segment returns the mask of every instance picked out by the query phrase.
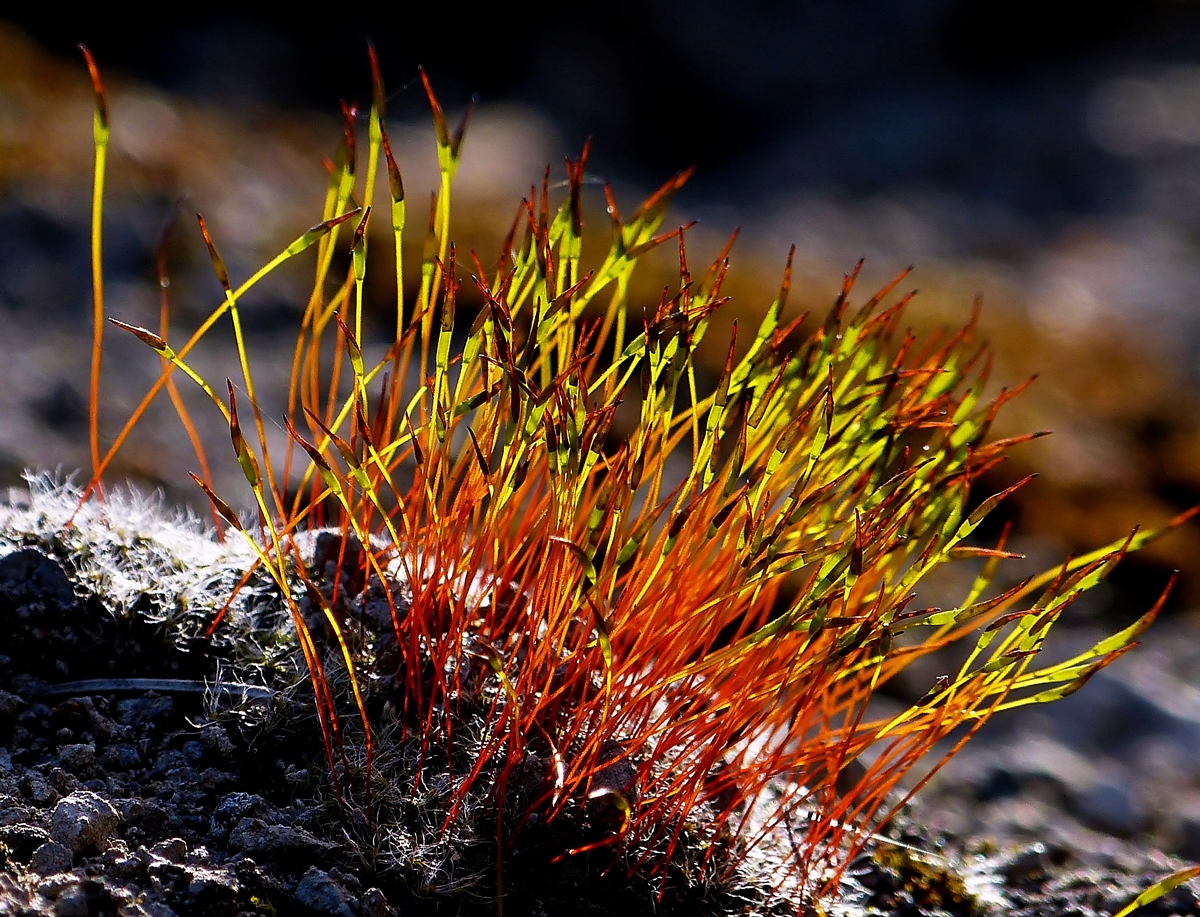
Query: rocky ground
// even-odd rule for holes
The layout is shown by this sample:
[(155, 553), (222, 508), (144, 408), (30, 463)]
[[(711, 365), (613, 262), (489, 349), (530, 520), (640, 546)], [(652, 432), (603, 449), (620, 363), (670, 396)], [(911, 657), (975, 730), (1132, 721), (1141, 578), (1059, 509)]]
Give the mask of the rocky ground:
[[(116, 501), (103, 517), (89, 509), (72, 530), (62, 528), (74, 499), (37, 490), (4, 508), (0, 540), (0, 914), (9, 915), (225, 915), (263, 913), (380, 917), (391, 914), (497, 914), (493, 879), (473, 868), (490, 852), (479, 838), (460, 833), (439, 845), (426, 830), (403, 822), (416, 811), (399, 799), (382, 798), (374, 827), (334, 803), (314, 721), (277, 606), (255, 585), (212, 642), (197, 636), (224, 599), (247, 555), (161, 519), (153, 511)], [(1038, 723), (994, 728), (975, 741), (852, 865), (838, 901), (822, 905), (830, 915), (1110, 915), (1181, 862), (1155, 845), (1195, 857), (1200, 841), (1195, 747), (1200, 738), (1197, 676), (1180, 635), (1166, 628), (1131, 673), (1112, 672)], [(548, 864), (535, 847), (506, 863), (506, 907), (511, 913), (795, 913), (795, 905), (748, 880), (701, 886), (674, 877), (660, 900), (642, 880), (600, 874), (594, 863)], [(1200, 914), (1200, 901), (1186, 885), (1143, 910), (1145, 915)], [(1105, 730), (1119, 730), (1123, 739), (1097, 751)], [(1191, 766), (1167, 768), (1183, 757)]]

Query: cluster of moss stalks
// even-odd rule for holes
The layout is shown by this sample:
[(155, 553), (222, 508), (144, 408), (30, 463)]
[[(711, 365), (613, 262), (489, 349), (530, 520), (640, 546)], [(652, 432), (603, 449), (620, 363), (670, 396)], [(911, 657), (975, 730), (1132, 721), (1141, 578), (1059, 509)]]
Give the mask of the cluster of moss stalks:
[[(979, 500), (971, 485), (1029, 436), (989, 441), (994, 415), (1015, 392), (989, 386), (989, 350), (974, 341), (974, 327), (922, 342), (903, 323), (910, 296), (893, 295), (901, 279), (854, 303), (855, 268), (826, 316), (789, 315), (790, 257), (779, 294), (751, 335), (724, 321), (728, 245), (705, 270), (692, 272), (683, 228), (660, 231), (680, 174), (625, 219), (607, 187), (607, 250), (585, 255), (585, 152), (566, 162), (566, 183), (531, 187), (497, 253), (461, 257), (452, 243), (450, 199), (467, 121), (452, 132), (427, 80), (440, 173), (413, 283), (405, 282), (405, 233), (412, 234), (401, 168), (391, 153), (377, 65), (363, 168), (356, 110), (349, 108), (319, 222), (243, 283), (235, 285), (202, 218), (199, 226), (225, 297), (184, 343), (172, 342), (166, 290), (158, 332), (110, 319), (156, 352), (163, 373), (104, 453), (97, 421), (105, 316), (101, 272), (103, 180), (109, 127), (104, 87), (89, 55), (96, 95), (95, 296), (91, 443), (95, 473), (80, 502), (101, 498), (103, 473), (152, 399), (166, 389), (197, 449), (198, 475), (222, 537), (245, 541), (254, 575), (271, 579), (292, 622), (339, 810), (407, 862), (426, 862), (445, 888), (463, 881), (444, 851), (484, 844), (496, 863), (490, 894), (502, 897), (523, 856), (569, 872), (598, 863), (658, 890), (704, 888), (751, 874), (765, 901), (820, 902), (844, 893), (847, 869), (913, 790), (994, 712), (1063, 697), (1133, 645), (1156, 611), (1071, 659), (1039, 666), (1036, 655), (1065, 607), (1158, 533), (1142, 533), (1001, 589), (1005, 544), (979, 544), (975, 532), (1008, 491)], [(301, 314), (286, 405), (260, 405), (241, 320), (244, 296), (282, 263), (315, 251), (314, 284)], [(213, 487), (206, 452), (175, 383), (183, 373), (224, 418), (256, 512), (243, 519)], [(899, 714), (876, 718), (869, 699), (908, 664), (963, 640), (964, 659)], [(390, 242), (395, 281), (394, 330), (380, 343), (364, 335), (367, 252)], [(222, 321), (233, 331), (238, 380), (212, 384), (188, 362), (189, 352)], [(678, 250), (678, 280), (655, 301), (632, 300), (630, 278), (643, 255), (667, 244)], [(954, 608), (922, 607), (920, 584), (947, 564), (967, 565), (973, 582)], [(700, 345), (720, 327), (725, 361), (705, 366)], [(305, 557), (318, 529), (329, 529), (324, 563)], [(458, 307), (462, 283), (479, 292), (474, 315)], [(266, 434), (279, 411), (289, 437), (282, 447)]]
[[(414, 736), (403, 734), (388, 678), (367, 679), (366, 700), (381, 751), (375, 762), (373, 814), (330, 798), (328, 770), (309, 767), (322, 731), (305, 684), (305, 663), (279, 591), (265, 574), (243, 580), (255, 553), (237, 540), (218, 541), (200, 519), (166, 509), (160, 499), (117, 490), (79, 510), (81, 488), (44, 475), (28, 477), (29, 491), (11, 494), (0, 508), (0, 554), (35, 548), (66, 571), (78, 602), (59, 608), (49, 595), (30, 594), (43, 610), (37, 628), (11, 631), (17, 670), (43, 689), (81, 693), (185, 691), (198, 699), (185, 705), (190, 722), (221, 724), (242, 767), (238, 790), (258, 793), (282, 807), (303, 798), (311, 827), (338, 849), (337, 861), (387, 889), (388, 899), (402, 906), (450, 907), (456, 913), (495, 913), (497, 859), (503, 856), (507, 903), (512, 911), (556, 913), (566, 907), (597, 913), (794, 914), (804, 901), (771, 886), (782, 862), (780, 850), (760, 850), (744, 861), (728, 843), (712, 858), (712, 807), (694, 811), (668, 868), (656, 879), (634, 869), (631, 849), (614, 868), (612, 855), (560, 858), (564, 848), (594, 837), (612, 811), (575, 806), (553, 825), (527, 829), (508, 851), (496, 850), (494, 772), (473, 795), (449, 832), (443, 830), (451, 774), (469, 769), (483, 722), (479, 709), (461, 709), (452, 723), (462, 749), (454, 756), (424, 752)], [(947, 860), (908, 845), (920, 832), (892, 825), (859, 864), (886, 893), (907, 895), (923, 907), (958, 914), (985, 913), (976, 893)], [(325, 594), (334, 592), (341, 542), (336, 530), (325, 530), (300, 537), (306, 571)], [(345, 612), (362, 627), (351, 639), (364, 654), (382, 638), (380, 593), (375, 589), (366, 602), (349, 601)], [(339, 779), (361, 777), (365, 749), (360, 737), (348, 737)], [(872, 895), (856, 880), (845, 881), (839, 903), (845, 913), (860, 914)], [(334, 679), (332, 689), (341, 704), (354, 702), (346, 679)], [(224, 626), (209, 640), (197, 634), (224, 611)], [(303, 611), (313, 630), (322, 631), (314, 606), (305, 602)], [(423, 767), (427, 775), (414, 793), (414, 774)], [(325, 645), (325, 663), (333, 663), (337, 650)], [(519, 789), (506, 802), (519, 808)], [(227, 601), (241, 582), (236, 602)]]

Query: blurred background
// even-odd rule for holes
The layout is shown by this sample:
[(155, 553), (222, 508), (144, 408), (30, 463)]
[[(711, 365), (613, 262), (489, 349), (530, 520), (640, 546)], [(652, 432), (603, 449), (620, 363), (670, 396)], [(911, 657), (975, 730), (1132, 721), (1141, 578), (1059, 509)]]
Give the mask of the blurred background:
[[(424, 64), (452, 120), (478, 100), (455, 190), (455, 238), (487, 265), (528, 186), (592, 138), (591, 175), (609, 183), (628, 209), (679, 169), (696, 166), (668, 221), (701, 220), (688, 237), (694, 263), (710, 260), (739, 225), (729, 286), (734, 314), (761, 314), (776, 292), (789, 243), (798, 245), (792, 310), (828, 308), (843, 273), (865, 257), (860, 299), (911, 263), (920, 294), (908, 315), (921, 330), (962, 325), (981, 296), (983, 333), (996, 347), (995, 387), (1041, 377), (1003, 413), (998, 435), (1049, 428), (1054, 435), (1022, 447), (985, 485), (989, 493), (1036, 469), (1043, 475), (998, 514), (1017, 523), (1015, 545), (1040, 569), (1123, 536), (1136, 525), (1157, 525), (1200, 500), (1200, 3), (1188, 0), (1089, 5), (1026, 0), (821, 0), (807, 3), (642, 0), (637, 2), (501, 5), (468, 18), (430, 7), (335, 21), (233, 14), (126, 21), (99, 11), (74, 17), (34, 4), (0, 22), (0, 484), (16, 485), (24, 468), (86, 468), (92, 93), (75, 43), (89, 44), (110, 88), (113, 134), (106, 228), (107, 311), (125, 321), (157, 327), (159, 292), (153, 264), (165, 227), (178, 217), (168, 244), (176, 334), (188, 332), (221, 298), (191, 216), (201, 210), (236, 279), (247, 275), (319, 218), (329, 157), (341, 136), (340, 102), (370, 102), (365, 40), (375, 42), (389, 94), (389, 123), (416, 224), (436, 179), (431, 126), (416, 67)], [(1062, 651), (1135, 618), (1153, 603), (1174, 568), (1183, 576), (1149, 645), (1054, 710), (1010, 719), (947, 773), (947, 827), (969, 831), (976, 816), (1038, 825), (1065, 811), (1083, 835), (1140, 837), (1200, 857), (1200, 667), (1193, 657), (1200, 602), (1200, 530), (1191, 524), (1124, 564), (1105, 589), (1073, 609)], [(310, 267), (296, 265), (273, 278), (245, 306), (265, 391), (282, 392)], [(194, 503), (192, 451), (166, 402), (124, 451), (113, 473)], [(142, 344), (110, 331), (104, 384), (106, 430), (115, 431), (159, 371)], [(644, 276), (639, 295), (655, 301), (673, 266), (668, 256)], [(896, 695), (923, 695), (936, 672), (917, 670)], [(195, 361), (220, 379), (229, 352), (211, 348)], [(604, 227), (600, 185), (590, 190), (593, 226)], [(217, 490), (240, 492), (231, 456)], [(199, 413), (213, 443), (224, 441), (218, 418)]]

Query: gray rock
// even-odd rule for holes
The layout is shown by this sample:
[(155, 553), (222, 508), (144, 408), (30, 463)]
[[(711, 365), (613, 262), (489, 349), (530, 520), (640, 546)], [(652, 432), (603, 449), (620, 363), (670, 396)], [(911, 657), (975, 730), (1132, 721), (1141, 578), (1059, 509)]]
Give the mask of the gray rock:
[(28, 863), (34, 851), (49, 839), (48, 832), (36, 826), (27, 824), (17, 824), (0, 827), (0, 840), (9, 850), (13, 858), (22, 863)]
[(75, 605), (77, 601), (67, 574), (59, 563), (36, 548), (24, 548), (0, 558), (0, 595), (15, 606), (34, 605), (41, 607), (50, 605), (65, 608)]
[(28, 822), (35, 817), (36, 810), (25, 806), (13, 806), (0, 809), (0, 826), (6, 826), (15, 825)]
[(246, 818), (240, 821), (230, 834), (228, 844), (231, 850), (243, 852), (259, 860), (285, 861), (296, 864), (311, 863), (333, 846), (318, 839), (304, 829), (283, 825), (268, 825), (260, 819)]
[(204, 726), (200, 732), (200, 740), (210, 752), (214, 752), (226, 760), (233, 761), (235, 757), (235, 748), (224, 727), (213, 722)]
[(188, 764), (181, 750), (170, 750), (159, 753), (157, 760), (153, 761), (150, 772), (153, 777), (160, 779), (166, 777), (174, 778), (178, 782), (190, 784), (195, 772)]
[(360, 900), (360, 910), (363, 917), (392, 917), (393, 909), (389, 906), (382, 890), (376, 887), (371, 887), (363, 894)]
[(127, 743), (117, 743), (107, 747), (101, 757), (101, 764), (108, 769), (115, 770), (127, 770), (137, 765), (141, 759), (137, 749), (134, 745)]
[(39, 806), (50, 806), (60, 799), (60, 794), (52, 787), (43, 774), (34, 771), (25, 775), (19, 782), (19, 787), (23, 796)]
[(1054, 723), (1053, 733), (1067, 744), (1081, 750), (1103, 749), (1106, 754), (1118, 757), (1131, 766), (1137, 767), (1143, 743), (1150, 736), (1164, 737), (1181, 748), (1191, 761), (1200, 760), (1200, 689), (1174, 676), (1162, 659), (1148, 653), (1134, 654), (1099, 672), (1089, 682), (1086, 690), (1046, 707), (1042, 714)]
[(98, 853), (108, 848), (110, 838), (119, 823), (117, 813), (108, 801), (93, 792), (84, 790), (75, 792), (59, 801), (51, 816), (50, 834), (52, 839), (77, 854)]
[(355, 917), (345, 890), (325, 872), (314, 866), (307, 870), (298, 884), (295, 893), (296, 900), (318, 914), (334, 915), (338, 917)]
[(165, 808), (153, 799), (133, 798), (126, 799), (114, 798), (113, 803), (118, 810), (121, 824), (125, 829), (125, 834), (140, 843), (151, 843), (171, 836), (175, 830), (172, 824), (172, 814)]
[(62, 746), (59, 750), (59, 756), (64, 766), (73, 773), (81, 775), (90, 774), (94, 771), (96, 752), (95, 746), (91, 744), (76, 743)]
[(65, 890), (55, 903), (55, 917), (89, 917), (90, 912), (89, 897), (82, 883)]
[(1074, 751), (1066, 745), (1045, 736), (1029, 736), (1011, 746), (1002, 757), (1004, 772), (1010, 775), (1021, 786), (1037, 778), (1057, 784), (1061, 790), (1077, 794), (1085, 793), (1100, 780), (1098, 769), (1087, 757)]
[(181, 838), (176, 837), (162, 841), (152, 846), (149, 850), (150, 854), (173, 863), (182, 863), (187, 853), (187, 843)]
[[(6, 913), (23, 914), (32, 911), (33, 893), (21, 883), (5, 872), (0, 872), (0, 913)], [(3, 911), (6, 906), (9, 911)]]
[(394, 604), (397, 620), (403, 620), (409, 612), (411, 605), (411, 591), (407, 584), (395, 582), (389, 583), (391, 602), (377, 576), (372, 576), (366, 593), (358, 593), (352, 601), (350, 607), (350, 613), (356, 620), (360, 620), (375, 633), (384, 634), (393, 632), (395, 626), (392, 619), (392, 609)]
[(1109, 780), (1099, 780), (1084, 792), (1073, 794), (1072, 808), (1085, 824), (1102, 831), (1119, 836), (1130, 837), (1149, 826), (1149, 814), (1134, 799), (1130, 787), (1122, 783)]
[(49, 899), (56, 899), (68, 889), (80, 882), (79, 877), (71, 873), (61, 872), (49, 876), (37, 884), (38, 894)]
[(259, 795), (245, 792), (234, 792), (223, 797), (214, 809), (210, 821), (210, 836), (220, 843), (225, 843), (234, 827), (244, 818), (256, 818), (271, 821), (277, 820), (274, 808)]
[(241, 887), (234, 877), (222, 870), (197, 867), (189, 867), (191, 880), (186, 890), (179, 900), (178, 907), (186, 914), (221, 914), (229, 912), (234, 908)]
[(117, 705), (117, 719), (122, 725), (135, 726), (154, 721), (167, 716), (174, 712), (175, 702), (171, 696), (146, 696), (119, 701)]
[(54, 917), (94, 917), (103, 913), (115, 913), (118, 905), (103, 882), (98, 882), (94, 879), (85, 879), (65, 888), (54, 903)]
[(36, 849), (33, 853), (29, 863), (30, 870), (36, 874), (45, 876), (64, 872), (70, 869), (73, 863), (73, 855), (70, 849), (54, 841), (48, 841)]
[(185, 742), (182, 748), (182, 752), (185, 759), (192, 765), (197, 765), (202, 762), (205, 754), (205, 745), (201, 742), (197, 740), (190, 740)]
[(240, 890), (240, 886), (235, 877), (221, 869), (182, 865), (159, 859), (150, 865), (148, 871), (152, 883), (159, 892), (167, 897), (173, 907), (185, 914), (214, 915), (233, 913)]

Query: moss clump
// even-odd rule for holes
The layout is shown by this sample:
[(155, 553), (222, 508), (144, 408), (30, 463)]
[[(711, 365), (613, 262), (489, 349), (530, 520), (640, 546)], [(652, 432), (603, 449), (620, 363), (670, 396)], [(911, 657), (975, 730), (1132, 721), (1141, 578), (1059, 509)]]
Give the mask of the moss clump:
[[(855, 303), (856, 267), (825, 317), (789, 315), (790, 255), (779, 294), (752, 335), (731, 331), (722, 372), (709, 379), (695, 357), (722, 306), (729, 246), (705, 270), (692, 272), (684, 228), (660, 232), (680, 174), (625, 219), (606, 188), (610, 243), (598, 258), (584, 248), (585, 149), (558, 190), (547, 175), (522, 203), (494, 261), (463, 271), (451, 237), (451, 195), (467, 122), (452, 132), (425, 74), (440, 163), (414, 298), (405, 283), (406, 188), (386, 134), (383, 87), (376, 70), (363, 169), (351, 110), (318, 223), (237, 287), (202, 219), (199, 226), (225, 298), (183, 344), (170, 343), (167, 300), (159, 333), (113, 320), (156, 352), (164, 372), (103, 457), (95, 418), (102, 353), (101, 204), (108, 120), (96, 67), (96, 293), (92, 440), (95, 474), (88, 495), (150, 401), (166, 388), (197, 447), (201, 486), (226, 534), (245, 543), (291, 617), (338, 806), (379, 862), (417, 863), (423, 886), (465, 892), (481, 873), (461, 870), (445, 839), (489, 852), (497, 865), (488, 895), (515, 895), (517, 850), (539, 850), (534, 866), (603, 860), (664, 900), (749, 883), (796, 902), (837, 896), (849, 863), (900, 804), (894, 792), (937, 744), (965, 725), (968, 735), (996, 711), (1059, 699), (1130, 647), (1156, 612), (1071, 659), (1041, 666), (1034, 659), (1066, 605), (1155, 535), (1142, 532), (1005, 590), (993, 586), (1006, 548), (977, 542), (982, 521), (1013, 488), (979, 501), (970, 488), (1028, 436), (989, 440), (993, 419), (1014, 391), (991, 392), (988, 348), (974, 343), (974, 320), (957, 333), (922, 342), (903, 324), (910, 296), (894, 296), (901, 279)], [(287, 441), (268, 435), (273, 407), (260, 405), (242, 320), (243, 298), (271, 270), (311, 249), (316, 255), (314, 283), (299, 324), (284, 422)], [(173, 388), (178, 371), (196, 383), (225, 421), (258, 516), (246, 521), (214, 490), (189, 412)], [(958, 640), (967, 644), (966, 659), (899, 714), (875, 719), (867, 704), (904, 667)], [(394, 335), (378, 347), (363, 334), (370, 226), (383, 222), (395, 269)], [(187, 360), (221, 319), (230, 323), (241, 386), (211, 384)], [(631, 278), (642, 256), (668, 243), (678, 251), (678, 280), (655, 302), (630, 302)], [(954, 608), (922, 607), (917, 595), (927, 576), (950, 564), (969, 565), (971, 584)], [(328, 527), (339, 533), (325, 563), (305, 557), (303, 532)], [(474, 316), (459, 310), (459, 287), (470, 282), (483, 302)], [(432, 801), (395, 823), (387, 813), (406, 798)]]

